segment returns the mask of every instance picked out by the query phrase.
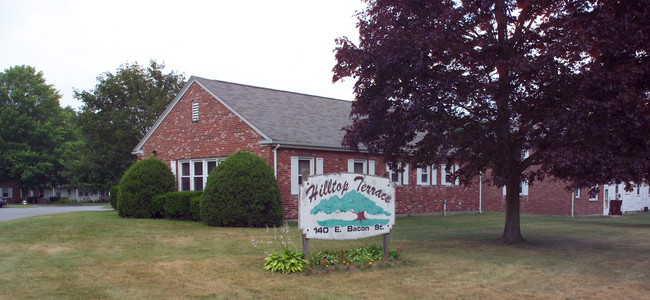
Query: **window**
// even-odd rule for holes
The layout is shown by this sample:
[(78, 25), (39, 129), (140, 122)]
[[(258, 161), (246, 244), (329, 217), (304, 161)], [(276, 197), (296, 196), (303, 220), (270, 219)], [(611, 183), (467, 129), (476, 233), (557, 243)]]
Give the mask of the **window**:
[(299, 187), (305, 179), (304, 174), (312, 175), (316, 174), (317, 175), (323, 174), (323, 159), (306, 156), (295, 156), (291, 158), (291, 172), (290, 176), (291, 188), (291, 195), (297, 195), (299, 191)]
[(305, 175), (310, 176), (308, 175), (313, 175), (313, 160), (311, 159), (299, 159), (298, 162), (298, 184), (302, 184)]
[(8, 188), (4, 187), (6, 188), (0, 188), (0, 196), (4, 198), (13, 198), (12, 188)]
[(201, 161), (195, 161), (194, 164), (194, 172), (193, 176), (194, 182), (194, 190), (203, 190), (203, 162)]
[(448, 185), (446, 186), (453, 185), (459, 185), (458, 179), (457, 177), (454, 181), (453, 177), (453, 173), (457, 171), (458, 169), (458, 165), (452, 165), (447, 171), (446, 165), (442, 164), (440, 170), (441, 168), (441, 185)]
[(197, 102), (193, 102), (192, 105), (192, 122), (198, 122), (199, 118), (199, 103)]
[(430, 176), (431, 170), (430, 166), (425, 166), (427, 167), (417, 168), (417, 185), (429, 185), (430, 183)]
[[(520, 196), (527, 196), (528, 194), (528, 185), (526, 181), (521, 181), (519, 187), (519, 192)], [(506, 188), (507, 187), (503, 186), (503, 194), (505, 197), (506, 193)]]
[(224, 160), (223, 158), (206, 158), (204, 159), (195, 159), (179, 161), (180, 168), (179, 183), (179, 191), (198, 191), (203, 190), (209, 174), (220, 162)]
[(351, 173), (364, 174), (375, 175), (375, 161), (373, 160), (357, 159), (349, 159), (348, 162), (348, 172)]
[(589, 194), (589, 201), (597, 201), (598, 199), (598, 193), (592, 193), (592, 191), (596, 191), (594, 190), (598, 188), (598, 186), (594, 186), (590, 189)]
[[(404, 165), (404, 169), (401, 173), (397, 170), (391, 170), (388, 164), (386, 164), (386, 171), (388, 174), (388, 176), (395, 184), (400, 185), (408, 185), (408, 165)], [(401, 167), (402, 163), (398, 163), (397, 168)]]
[(576, 189), (575, 192), (575, 198), (580, 198), (580, 189)]

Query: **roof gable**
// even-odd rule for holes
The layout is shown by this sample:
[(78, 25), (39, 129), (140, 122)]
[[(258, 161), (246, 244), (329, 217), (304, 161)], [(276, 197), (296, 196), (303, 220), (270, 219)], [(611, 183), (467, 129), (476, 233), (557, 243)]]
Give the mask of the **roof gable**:
[(266, 139), (265, 143), (296, 145), (308, 147), (342, 148), (342, 142), (344, 134), (343, 128), (352, 123), (349, 117), (352, 102), (348, 101), (251, 86), (208, 79), (192, 76), (188, 82), (179, 93), (136, 147), (134, 153), (138, 152), (147, 140), (187, 91), (194, 82), (198, 84), (259, 133)]

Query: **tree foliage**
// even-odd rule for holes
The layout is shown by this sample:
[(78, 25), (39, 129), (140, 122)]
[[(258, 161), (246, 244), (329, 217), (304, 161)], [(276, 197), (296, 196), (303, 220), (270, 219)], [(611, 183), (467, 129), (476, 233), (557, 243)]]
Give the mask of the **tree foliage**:
[(55, 186), (67, 183), (66, 165), (76, 156), (75, 152), (79, 139), (76, 123), (77, 114), (69, 107), (64, 109), (59, 106), (60, 95), (51, 84), (47, 84), (42, 72), (37, 72), (33, 66), (14, 66), (0, 73), (0, 182), (11, 181), (16, 181), (19, 187), (34, 189)]
[(106, 189), (117, 183), (124, 171), (136, 160), (131, 151), (154, 123), (156, 119), (173, 99), (185, 83), (184, 75), (173, 72), (163, 74), (164, 65), (152, 60), (147, 68), (138, 64), (127, 64), (120, 66), (114, 74), (106, 72), (97, 77), (98, 82), (94, 90), (86, 91), (75, 91), (75, 97), (84, 103), (80, 117), (80, 121), (84, 140), (86, 144), (83, 156), (75, 171), (78, 176), (75, 181), (82, 183), (89, 183), (93, 189)]
[(356, 98), (351, 115), (354, 124), (347, 128), (344, 144), (355, 149), (361, 144), (374, 152), (383, 152), (389, 162), (408, 161), (419, 165), (461, 162), (461, 168), (453, 174), (467, 184), (479, 174), (485, 174), (491, 184), (506, 187), (506, 221), (502, 241), (509, 243), (523, 242), (519, 225), (519, 185), (522, 180), (530, 184), (550, 176), (567, 181), (570, 187), (590, 187), (594, 184), (612, 182), (638, 182), (649, 179), (650, 110), (649, 105), (650, 1), (547, 1), (461, 1), (367, 0), (368, 8), (358, 15), (360, 39), (358, 45), (346, 38), (337, 39), (334, 81), (353, 76), (356, 80), (355, 89)]

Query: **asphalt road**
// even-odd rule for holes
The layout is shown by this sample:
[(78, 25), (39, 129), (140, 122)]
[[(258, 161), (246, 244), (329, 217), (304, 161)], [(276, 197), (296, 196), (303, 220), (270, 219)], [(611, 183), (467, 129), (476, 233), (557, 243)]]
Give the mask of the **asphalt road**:
[(113, 209), (107, 209), (102, 206), (47, 206), (31, 205), (31, 207), (4, 207), (0, 208), (0, 221), (3, 221), (40, 215), (44, 215), (53, 214), (75, 212), (104, 211), (108, 211)]

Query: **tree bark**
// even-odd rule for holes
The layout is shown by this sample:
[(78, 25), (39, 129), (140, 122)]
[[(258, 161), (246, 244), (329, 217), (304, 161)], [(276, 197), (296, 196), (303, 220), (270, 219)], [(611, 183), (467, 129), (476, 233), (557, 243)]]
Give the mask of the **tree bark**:
[(498, 241), (498, 242), (506, 244), (513, 244), (524, 243), (526, 241), (521, 234), (520, 227), (520, 195), (519, 197), (520, 181), (509, 180), (506, 186), (506, 217), (503, 235)]

